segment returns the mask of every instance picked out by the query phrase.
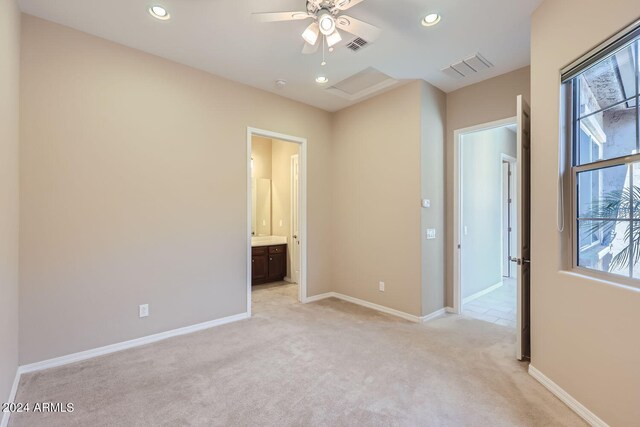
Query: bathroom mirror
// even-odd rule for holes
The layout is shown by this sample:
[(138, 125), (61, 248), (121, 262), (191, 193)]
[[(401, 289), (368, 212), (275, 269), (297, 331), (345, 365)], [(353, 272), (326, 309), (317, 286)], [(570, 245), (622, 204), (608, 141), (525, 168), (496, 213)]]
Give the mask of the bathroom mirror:
[(271, 236), (271, 180), (262, 178), (252, 178), (252, 236)]

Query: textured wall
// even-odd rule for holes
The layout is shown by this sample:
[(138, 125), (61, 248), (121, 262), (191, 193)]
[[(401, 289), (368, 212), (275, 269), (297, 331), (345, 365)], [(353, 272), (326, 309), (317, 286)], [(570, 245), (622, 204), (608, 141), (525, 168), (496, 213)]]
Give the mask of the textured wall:
[(18, 253), (19, 195), (18, 176), (19, 116), (19, 74), (20, 52), (20, 14), (15, 0), (0, 0), (0, 182), (0, 402), (4, 402), (9, 395), (18, 364)]
[[(246, 308), (247, 221), (246, 144), (247, 126), (308, 138), (309, 161), (308, 168), (308, 295), (330, 291), (330, 194), (331, 172), (330, 117), (328, 113), (27, 15), (23, 18), (21, 193), (22, 200), (20, 338), (20, 363), (29, 363), (244, 312)], [(140, 321), (137, 315), (138, 304), (150, 303), (151, 316)]]
[(526, 100), (530, 99), (530, 67), (526, 67), (464, 88), (447, 94), (447, 107), (446, 124), (447, 128), (446, 145), (446, 192), (448, 196), (446, 202), (447, 233), (446, 238), (446, 276), (447, 302), (449, 306), (453, 306), (453, 250), (454, 246), (453, 237), (453, 224), (454, 210), (453, 206), (454, 182), (454, 134), (456, 130), (516, 116), (516, 99), (518, 95), (523, 95)]
[(560, 126), (560, 70), (629, 24), (640, 16), (640, 3), (634, 0), (610, 0), (604, 8), (601, 0), (546, 0), (534, 14), (532, 24), (532, 62), (531, 66), (532, 112), (532, 285), (532, 364), (571, 395), (611, 426), (636, 426), (640, 417), (640, 344), (637, 327), (640, 323), (640, 291), (564, 271), (563, 248), (568, 238), (556, 230), (558, 182), (555, 171), (558, 157)]

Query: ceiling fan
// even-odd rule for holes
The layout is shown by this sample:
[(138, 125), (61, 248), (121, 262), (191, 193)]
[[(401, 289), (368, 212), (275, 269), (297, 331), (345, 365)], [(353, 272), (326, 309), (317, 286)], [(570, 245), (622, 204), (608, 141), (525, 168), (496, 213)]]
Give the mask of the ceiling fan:
[(306, 11), (277, 12), (263, 13), (254, 13), (252, 17), (261, 22), (274, 22), (313, 19), (313, 21), (302, 34), (305, 44), (302, 52), (307, 55), (317, 52), (321, 41), (324, 49), (325, 44), (332, 51), (334, 46), (342, 40), (342, 36), (338, 30), (342, 30), (370, 42), (376, 41), (382, 31), (377, 27), (342, 13), (365, 0), (306, 0)]

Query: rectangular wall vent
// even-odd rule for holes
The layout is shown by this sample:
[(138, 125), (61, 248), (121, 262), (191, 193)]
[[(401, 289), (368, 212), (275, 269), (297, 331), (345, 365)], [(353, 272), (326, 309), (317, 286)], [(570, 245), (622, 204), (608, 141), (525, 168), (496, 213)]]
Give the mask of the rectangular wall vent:
[(359, 37), (357, 37), (346, 45), (349, 49), (355, 52), (356, 52), (365, 47), (368, 43), (367, 41)]
[(453, 78), (459, 79), (474, 75), (474, 74), (493, 67), (493, 64), (481, 55), (478, 53), (463, 60), (450, 65), (442, 69), (441, 71)]

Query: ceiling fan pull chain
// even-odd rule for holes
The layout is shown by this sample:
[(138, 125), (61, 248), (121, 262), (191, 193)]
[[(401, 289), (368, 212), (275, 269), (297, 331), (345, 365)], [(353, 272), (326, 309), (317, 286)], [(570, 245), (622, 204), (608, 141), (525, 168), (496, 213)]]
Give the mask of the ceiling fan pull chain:
[(323, 35), (322, 44), (322, 51), (323, 57), (322, 61), (321, 66), (325, 66), (326, 65), (325, 54), (325, 50), (326, 36)]

